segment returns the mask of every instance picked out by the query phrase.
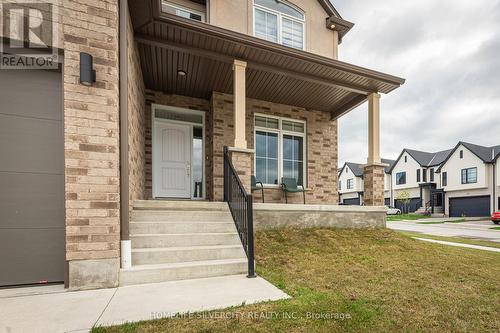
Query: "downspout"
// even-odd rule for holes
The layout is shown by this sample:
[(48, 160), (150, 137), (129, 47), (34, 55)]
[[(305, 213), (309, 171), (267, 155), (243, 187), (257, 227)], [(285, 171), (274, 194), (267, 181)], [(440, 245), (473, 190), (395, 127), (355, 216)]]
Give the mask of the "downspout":
[(119, 97), (119, 105), (120, 109), (119, 113), (120, 121), (120, 224), (121, 268), (131, 268), (131, 244), (129, 232), (129, 175), (128, 152), (128, 59), (127, 26), (128, 0), (120, 0), (119, 5)]

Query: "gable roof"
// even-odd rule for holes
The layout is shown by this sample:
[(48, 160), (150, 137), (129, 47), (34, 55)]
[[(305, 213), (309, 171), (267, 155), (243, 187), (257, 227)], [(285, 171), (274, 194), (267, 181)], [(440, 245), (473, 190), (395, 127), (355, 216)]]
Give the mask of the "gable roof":
[(394, 162), (389, 170), (391, 173), (394, 167), (404, 154), (405, 152), (409, 154), (421, 167), (431, 167), (441, 165), (448, 157), (452, 153), (453, 149), (445, 150), (437, 152), (431, 153), (433, 152), (427, 152), (415, 150), (404, 148), (403, 150), (395, 162)]
[(388, 165), (384, 167), (385, 173), (390, 173), (390, 171), (392, 167), (396, 162), (396, 160), (386, 159), (382, 158), (381, 161), (383, 164), (387, 164)]
[(500, 145), (496, 146), (488, 147), (474, 144), (460, 141), (450, 153), (446, 159), (444, 160), (442, 164), (438, 170), (440, 170), (442, 167), (449, 159), (452, 155), (461, 145), (470, 151), (485, 163), (493, 163), (500, 155)]
[(324, 9), (330, 16), (334, 16), (338, 18), (342, 19), (341, 15), (340, 14), (333, 5), (330, 0), (318, 0), (318, 1)]
[[(339, 172), (339, 177), (341, 173), (342, 173), (346, 166), (351, 170), (353, 174), (357, 177), (363, 178), (364, 176), (364, 168), (365, 164), (356, 163), (350, 162), (346, 162)], [(392, 166), (396, 161), (395, 160), (387, 159), (382, 158), (381, 161), (383, 164), (387, 164), (388, 165), (384, 168), (386, 173), (390, 173), (389, 172)]]

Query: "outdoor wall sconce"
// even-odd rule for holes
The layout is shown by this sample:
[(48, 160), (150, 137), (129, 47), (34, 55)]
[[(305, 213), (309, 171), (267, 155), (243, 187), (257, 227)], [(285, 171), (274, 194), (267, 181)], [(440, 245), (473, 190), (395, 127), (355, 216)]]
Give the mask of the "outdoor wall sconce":
[(90, 54), (82, 52), (80, 54), (80, 83), (86, 86), (90, 86), (94, 83), (96, 82), (96, 72), (93, 68), (93, 58)]

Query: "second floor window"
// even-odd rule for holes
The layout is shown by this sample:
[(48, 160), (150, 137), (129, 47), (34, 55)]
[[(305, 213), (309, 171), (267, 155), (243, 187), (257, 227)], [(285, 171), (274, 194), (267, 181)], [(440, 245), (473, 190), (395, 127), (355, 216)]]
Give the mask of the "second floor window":
[(477, 168), (470, 168), (466, 169), (462, 169), (461, 172), (461, 176), (462, 184), (468, 184), (477, 183)]
[(396, 183), (397, 185), (401, 185), (406, 184), (406, 172), (400, 172), (396, 174)]
[(255, 36), (263, 39), (298, 49), (304, 49), (304, 23), (305, 19), (304, 14), (297, 9), (283, 1), (271, 0), (254, 0), (254, 30)]
[(430, 171), (430, 181), (433, 182), (434, 182), (434, 168), (431, 168)]
[(347, 182), (347, 189), (353, 189), (354, 187), (354, 179), (348, 179)]
[(417, 182), (421, 182), (421, 178), (420, 169), (418, 169), (417, 168), (416, 173)]
[(442, 186), (447, 186), (447, 172), (443, 172), (442, 175)]
[(423, 182), (427, 182), (427, 171), (426, 169), (422, 169), (423, 181)]
[(171, 14), (199, 21), (205, 22), (205, 13), (200, 11), (199, 11), (179, 5), (180, 4), (171, 3), (167, 1), (163, 1), (162, 4), (162, 11)]

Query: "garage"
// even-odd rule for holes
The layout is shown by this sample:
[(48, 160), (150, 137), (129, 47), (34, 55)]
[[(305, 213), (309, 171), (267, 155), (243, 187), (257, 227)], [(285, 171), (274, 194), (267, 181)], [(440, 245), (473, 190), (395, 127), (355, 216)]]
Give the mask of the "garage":
[(478, 196), (474, 197), (450, 198), (449, 201), (449, 213), (450, 217), (460, 217), (464, 216), (469, 217), (483, 217), (490, 216), (491, 212), (490, 209), (490, 196)]
[(360, 198), (352, 198), (350, 199), (344, 199), (343, 202), (344, 205), (357, 206), (355, 205), (359, 206), (360, 204)]
[(64, 146), (61, 74), (58, 70), (1, 70), (0, 81), (0, 260), (2, 267), (0, 271), (0, 286), (21, 285), (64, 281), (65, 253), (64, 168)]
[(399, 209), (404, 213), (412, 213), (418, 210), (421, 206), (421, 199), (419, 198), (411, 198), (408, 204), (406, 205), (400, 200), (396, 199), (395, 202), (394, 207)]

